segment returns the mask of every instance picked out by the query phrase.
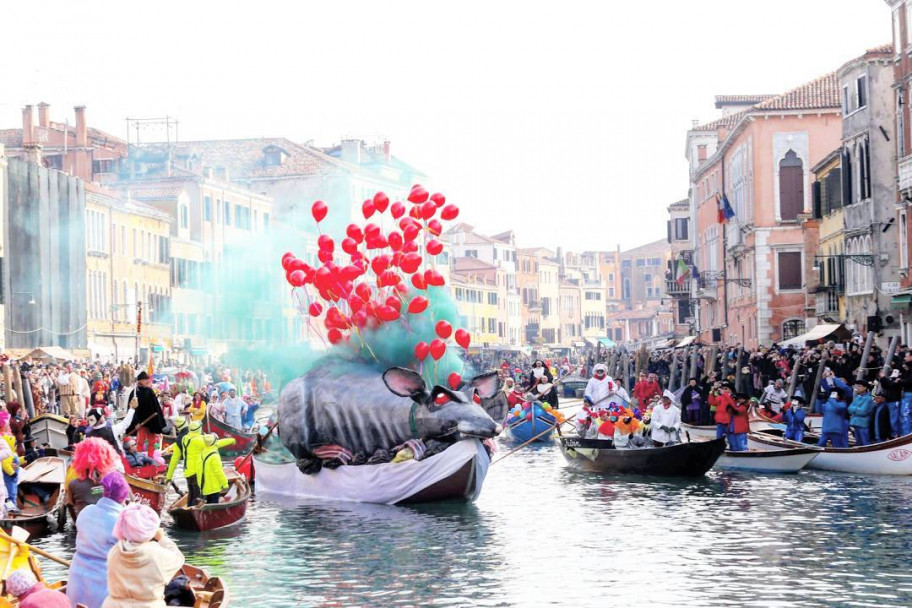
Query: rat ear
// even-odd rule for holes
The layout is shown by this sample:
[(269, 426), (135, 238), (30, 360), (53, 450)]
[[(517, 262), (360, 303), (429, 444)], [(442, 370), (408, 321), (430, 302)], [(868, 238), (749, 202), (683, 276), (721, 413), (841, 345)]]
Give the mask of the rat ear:
[(488, 399), (496, 395), (500, 389), (501, 383), (498, 372), (490, 372), (475, 377), (471, 380), (470, 385), (482, 399)]
[(421, 375), (411, 370), (399, 367), (392, 367), (385, 371), (382, 377), (384, 382), (389, 390), (396, 395), (403, 397), (409, 397), (417, 401), (425, 401), (427, 397), (427, 392), (426, 385)]

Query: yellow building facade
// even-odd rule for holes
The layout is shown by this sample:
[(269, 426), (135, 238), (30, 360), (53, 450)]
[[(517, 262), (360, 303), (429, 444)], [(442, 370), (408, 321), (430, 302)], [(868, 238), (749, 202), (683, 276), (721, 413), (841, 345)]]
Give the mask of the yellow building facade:
[(819, 221), (819, 250), (815, 265), (818, 270), (819, 282), (817, 287), (816, 310), (817, 317), (822, 321), (839, 321), (845, 318), (845, 260), (844, 215), (842, 199), (842, 181), (839, 150), (835, 150), (811, 170), (817, 176), (813, 186), (814, 214)]
[(498, 322), (499, 310), (498, 287), (495, 281), (491, 281), (480, 275), (468, 275), (455, 272), (451, 274), (450, 283), (456, 302), (461, 324), (471, 335), (473, 347), (478, 348), (499, 343)]

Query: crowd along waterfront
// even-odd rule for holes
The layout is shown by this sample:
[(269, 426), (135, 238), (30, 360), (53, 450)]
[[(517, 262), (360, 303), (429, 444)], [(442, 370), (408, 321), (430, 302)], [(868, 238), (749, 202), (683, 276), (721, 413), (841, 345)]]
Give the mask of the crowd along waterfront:
[[(907, 606), (912, 604), (912, 582), (908, 570), (909, 539), (905, 532), (912, 527), (912, 478), (872, 477), (810, 471), (783, 476), (711, 471), (705, 478), (682, 480), (629, 477), (608, 478), (569, 470), (555, 443), (523, 450), (491, 468), (481, 497), (476, 503), (448, 502), (404, 507), (348, 503), (300, 502), (258, 494), (241, 526), (201, 535), (170, 531), (189, 561), (227, 579), (234, 606), (265, 608), (340, 606), (605, 606), (618, 605), (693, 606)], [(74, 534), (72, 527), (33, 542), (62, 556), (72, 553)], [(51, 580), (64, 573), (47, 564)]]

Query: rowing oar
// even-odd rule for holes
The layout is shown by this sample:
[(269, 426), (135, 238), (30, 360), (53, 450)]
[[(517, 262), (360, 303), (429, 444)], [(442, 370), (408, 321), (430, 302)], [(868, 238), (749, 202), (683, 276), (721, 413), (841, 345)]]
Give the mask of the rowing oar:
[(495, 464), (503, 460), (512, 454), (518, 451), (524, 447), (535, 441), (539, 438), (547, 434), (555, 429), (573, 420), (569, 418), (563, 422), (549, 426), (546, 430), (527, 441), (491, 463), (491, 465)]
[(23, 541), (20, 541), (10, 536), (0, 528), (0, 537), (8, 541), (23, 547), (36, 554), (42, 556), (70, 568), (71, 563), (64, 559), (56, 556)]
[(125, 437), (130, 436), (138, 432), (138, 429), (157, 416), (157, 413), (153, 413), (148, 417), (137, 425), (135, 426), (133, 430), (125, 434)]
[(257, 451), (258, 449), (262, 447), (265, 442), (271, 435), (273, 431), (277, 426), (277, 421), (271, 425), (266, 435), (263, 436), (262, 439), (258, 439), (257, 443), (254, 447), (240, 462), (235, 468), (236, 471), (243, 467), (247, 460), (251, 458)]

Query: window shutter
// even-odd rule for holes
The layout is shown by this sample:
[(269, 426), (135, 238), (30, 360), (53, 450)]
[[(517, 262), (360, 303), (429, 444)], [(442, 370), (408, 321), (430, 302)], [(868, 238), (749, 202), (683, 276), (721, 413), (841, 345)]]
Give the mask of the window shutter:
[(788, 290), (801, 289), (802, 283), (801, 252), (779, 252), (778, 257), (778, 264), (779, 286), (779, 290)]
[(822, 218), (822, 213), (823, 211), (821, 197), (821, 182), (815, 181), (812, 186), (813, 206), (813, 212), (814, 218), (818, 219)]

